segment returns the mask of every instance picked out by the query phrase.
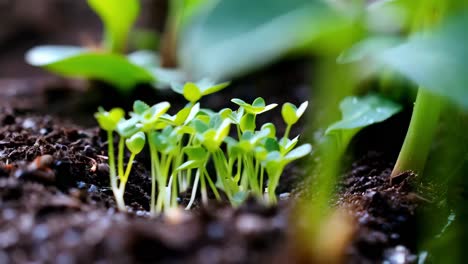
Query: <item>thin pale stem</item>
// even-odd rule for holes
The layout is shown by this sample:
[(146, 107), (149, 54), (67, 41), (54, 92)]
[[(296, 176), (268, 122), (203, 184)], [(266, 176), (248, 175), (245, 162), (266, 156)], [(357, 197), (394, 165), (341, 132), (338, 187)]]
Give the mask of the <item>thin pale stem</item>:
[(197, 169), (196, 173), (193, 187), (190, 200), (188, 204), (185, 209), (188, 210), (191, 208), (195, 199), (198, 187), (198, 183), (200, 178), (200, 169)]

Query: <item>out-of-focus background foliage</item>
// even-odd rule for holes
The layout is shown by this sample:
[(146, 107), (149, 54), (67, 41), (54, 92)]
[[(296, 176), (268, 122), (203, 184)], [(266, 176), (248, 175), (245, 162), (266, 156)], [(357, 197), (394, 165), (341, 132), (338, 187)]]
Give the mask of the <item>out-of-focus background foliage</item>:
[[(51, 75), (40, 69), (28, 65), (23, 58), (26, 51), (37, 45), (50, 44), (96, 45), (100, 43), (102, 35), (102, 25), (98, 17), (88, 6), (86, 0), (0, 0), (0, 79), (9, 78), (39, 78)], [(137, 24), (138, 29), (154, 31), (163, 31), (165, 16), (167, 8), (167, 0), (141, 0), (142, 8)]]

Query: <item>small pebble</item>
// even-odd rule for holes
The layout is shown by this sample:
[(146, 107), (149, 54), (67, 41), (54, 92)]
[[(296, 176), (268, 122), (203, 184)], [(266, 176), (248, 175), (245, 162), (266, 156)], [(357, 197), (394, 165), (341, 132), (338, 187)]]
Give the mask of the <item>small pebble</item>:
[(82, 181), (78, 181), (77, 183), (77, 187), (78, 189), (82, 189), (86, 188), (86, 183)]
[(36, 124), (32, 119), (28, 118), (24, 120), (22, 124), (22, 126), (24, 129), (28, 129), (33, 128), (37, 125)]
[(87, 191), (89, 192), (87, 193), (96, 193), (100, 190), (95, 185), (91, 184)]
[(265, 223), (261, 218), (255, 215), (248, 214), (244, 214), (244, 215), (239, 216), (236, 222), (236, 227), (239, 231), (240, 232), (247, 235), (259, 232), (259, 231), (263, 230)]
[(219, 240), (223, 238), (225, 233), (224, 230), (223, 226), (220, 224), (215, 222), (208, 225), (207, 229), (207, 233), (210, 238), (214, 240)]
[(39, 241), (41, 241), (47, 239), (49, 235), (49, 231), (47, 226), (43, 224), (40, 224), (35, 227), (32, 234), (33, 238)]
[(290, 193), (286, 193), (288, 192), (284, 193), (281, 193), (279, 196), (280, 200), (288, 200), (290, 196)]

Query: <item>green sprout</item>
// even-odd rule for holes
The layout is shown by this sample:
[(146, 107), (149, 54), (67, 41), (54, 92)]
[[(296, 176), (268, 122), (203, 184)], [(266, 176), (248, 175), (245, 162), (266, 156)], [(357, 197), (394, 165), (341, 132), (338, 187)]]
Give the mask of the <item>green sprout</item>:
[[(180, 90), (189, 103), (173, 116), (167, 113), (170, 107), (169, 102), (161, 102), (152, 106), (140, 101), (135, 101), (129, 120), (124, 118), (125, 114), (122, 109), (114, 109), (109, 112), (100, 109), (96, 116), (100, 127), (108, 132), (111, 187), (120, 210), (126, 209), (123, 197), (134, 159), (148, 143), (151, 161), (151, 190), (150, 211), (152, 215), (157, 215), (177, 206), (180, 194), (191, 189), (190, 199), (185, 209), (191, 209), (199, 192), (202, 204), (207, 206), (210, 191), (218, 201), (222, 199), (221, 191), (233, 206), (239, 206), (249, 194), (273, 206), (277, 201), (275, 191), (285, 167), (290, 163), (311, 153), (311, 145), (307, 144), (297, 147), (298, 137), (289, 140), (287, 131), (280, 139), (276, 137), (276, 127), (271, 123), (264, 124), (257, 131), (256, 116), (274, 108), (276, 104), (266, 105), (263, 98), (257, 98), (251, 105), (239, 99), (232, 99), (240, 107), (235, 111), (228, 108), (216, 112), (210, 109), (201, 108), (198, 101), (204, 96), (226, 87), (227, 83), (219, 84), (204, 81), (197, 84), (189, 83), (182, 86)], [(307, 102), (297, 108), (290, 104), (286, 104), (292, 111), (287, 112), (285, 119), (288, 129), (296, 123), (307, 107)], [(113, 136), (114, 130), (119, 134), (117, 164), (114, 157)], [(124, 162), (125, 147), (130, 153), (126, 168)], [(231, 137), (232, 131), (237, 132), (237, 137)], [(213, 164), (214, 172), (207, 168)]]

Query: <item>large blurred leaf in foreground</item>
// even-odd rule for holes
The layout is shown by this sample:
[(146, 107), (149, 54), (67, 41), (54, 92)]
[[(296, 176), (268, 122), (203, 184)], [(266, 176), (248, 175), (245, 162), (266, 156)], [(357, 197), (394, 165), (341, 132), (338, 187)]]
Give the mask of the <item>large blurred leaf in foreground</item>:
[[(201, 16), (190, 26), (185, 30), (181, 42), (179, 59), (183, 67), (197, 77), (224, 78), (233, 77), (272, 62), (291, 51), (305, 46), (315, 39), (334, 30), (342, 28), (346, 20), (323, 1), (315, 0), (221, 0), (204, 15), (206, 16)], [(335, 40), (341, 36), (336, 36)]]
[(466, 34), (468, 26), (468, 13), (466, 12), (461, 15), (449, 20), (434, 31), (423, 35), (416, 35), (405, 43), (389, 49), (377, 55), (378, 59), (395, 69), (413, 81), (421, 87), (441, 96), (448, 98), (462, 107), (466, 110), (468, 106), (468, 34)]

